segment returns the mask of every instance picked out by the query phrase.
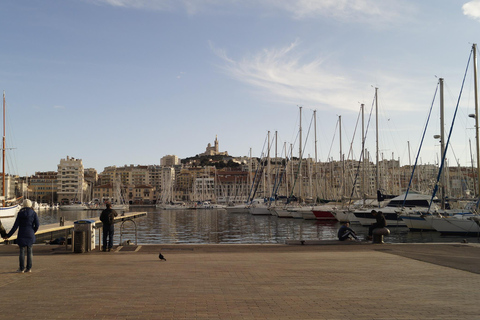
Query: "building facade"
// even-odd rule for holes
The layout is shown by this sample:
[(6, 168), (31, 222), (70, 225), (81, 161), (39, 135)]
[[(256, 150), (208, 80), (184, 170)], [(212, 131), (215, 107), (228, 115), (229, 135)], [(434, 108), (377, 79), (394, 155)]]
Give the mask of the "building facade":
[(84, 169), (82, 160), (67, 156), (66, 159), (61, 159), (58, 165), (57, 176), (57, 187), (58, 199), (61, 204), (65, 204), (77, 202), (85, 202), (84, 195), (86, 192), (87, 186), (84, 180)]

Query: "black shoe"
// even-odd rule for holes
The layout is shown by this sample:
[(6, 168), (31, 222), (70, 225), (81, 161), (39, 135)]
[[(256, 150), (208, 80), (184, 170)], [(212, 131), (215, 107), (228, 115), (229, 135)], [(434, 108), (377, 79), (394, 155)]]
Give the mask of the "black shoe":
[(112, 251), (111, 250), (111, 248), (108, 248), (108, 252)]
[(104, 248), (103, 247), (102, 252), (106, 252), (106, 249)]

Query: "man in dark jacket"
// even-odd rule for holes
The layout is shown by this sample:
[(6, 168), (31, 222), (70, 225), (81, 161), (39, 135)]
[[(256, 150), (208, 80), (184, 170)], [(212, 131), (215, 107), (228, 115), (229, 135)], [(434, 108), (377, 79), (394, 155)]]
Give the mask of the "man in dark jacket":
[[(107, 208), (103, 210), (100, 216), (100, 220), (102, 221), (103, 225), (103, 242), (102, 251), (106, 251), (108, 246), (108, 252), (109, 250), (110, 252), (113, 246), (114, 224), (114, 218), (119, 215), (116, 211), (111, 208), (112, 206), (110, 202), (105, 202), (106, 207)], [(108, 245), (107, 244), (107, 236), (108, 238)]]
[(373, 210), (371, 212), (374, 217), (375, 217), (376, 221), (376, 222), (372, 224), (369, 228), (369, 231), (367, 239), (370, 240), (372, 239), (373, 231), (374, 229), (379, 228), (383, 228), (387, 226), (386, 220), (382, 212), (381, 211), (377, 211)]
[[(23, 207), (18, 213), (16, 219), (12, 228), (6, 236), (6, 240), (13, 235), (18, 228), (17, 240), (16, 241), (20, 249), (19, 260), (19, 269), (16, 271), (21, 273), (26, 272), (31, 272), (33, 257), (33, 245), (35, 242), (35, 234), (39, 227), (39, 219), (37, 214), (32, 208), (32, 202), (26, 198), (23, 202)], [(27, 251), (27, 264), (25, 270), (25, 248)]]

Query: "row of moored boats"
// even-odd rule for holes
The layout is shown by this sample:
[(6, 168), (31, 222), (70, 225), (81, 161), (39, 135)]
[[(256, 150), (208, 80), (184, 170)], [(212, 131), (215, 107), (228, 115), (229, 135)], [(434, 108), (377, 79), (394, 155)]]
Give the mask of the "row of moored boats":
[(363, 226), (370, 226), (375, 220), (371, 210), (381, 211), (386, 218), (388, 227), (403, 227), (413, 231), (437, 231), (443, 234), (474, 236), (480, 235), (480, 216), (477, 212), (478, 202), (474, 201), (465, 201), (463, 207), (455, 209), (441, 209), (437, 203), (432, 201), (431, 196), (414, 192), (410, 192), (385, 201), (384, 206), (361, 205), (345, 207), (338, 203), (329, 203), (321, 205), (280, 205), (260, 199), (256, 199), (247, 204), (239, 204), (226, 206), (211, 203), (207, 201), (188, 205), (184, 203), (178, 203), (158, 204), (157, 208), (166, 210), (183, 209), (224, 209), (230, 213), (249, 213), (253, 215), (271, 215), (283, 218), (290, 218), (347, 221), (353, 224), (359, 224)]

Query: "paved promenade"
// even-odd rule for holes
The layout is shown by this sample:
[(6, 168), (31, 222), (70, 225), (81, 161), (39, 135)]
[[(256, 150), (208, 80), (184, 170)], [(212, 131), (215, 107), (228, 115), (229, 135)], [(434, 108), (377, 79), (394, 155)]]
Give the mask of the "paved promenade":
[[(259, 319), (480, 319), (480, 246), (472, 244), (392, 244), (374, 245), (367, 243), (340, 244), (336, 241), (314, 245), (154, 245), (118, 247), (111, 252), (70, 253), (64, 246), (34, 245), (34, 263), (32, 273), (20, 274), (14, 272), (18, 267), (18, 249), (16, 245), (0, 245), (0, 319)], [(165, 256), (167, 261), (158, 260), (159, 251)]]

